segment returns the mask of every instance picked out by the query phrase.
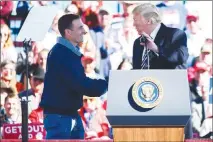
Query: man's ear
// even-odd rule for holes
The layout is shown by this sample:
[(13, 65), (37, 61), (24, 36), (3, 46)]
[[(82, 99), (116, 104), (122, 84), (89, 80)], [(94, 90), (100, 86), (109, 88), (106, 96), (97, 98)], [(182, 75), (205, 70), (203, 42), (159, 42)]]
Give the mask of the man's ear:
[(71, 30), (67, 29), (65, 29), (65, 35), (71, 35)]
[(147, 19), (147, 23), (148, 25), (152, 24), (152, 20), (151, 17), (148, 21)]

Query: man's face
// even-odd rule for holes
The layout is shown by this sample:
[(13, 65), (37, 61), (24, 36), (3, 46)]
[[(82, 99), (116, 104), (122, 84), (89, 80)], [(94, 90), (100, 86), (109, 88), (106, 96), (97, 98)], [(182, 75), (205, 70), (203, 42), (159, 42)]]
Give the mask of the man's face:
[(144, 17), (137, 13), (136, 13), (134, 14), (133, 15), (133, 20), (134, 20), (133, 24), (135, 27), (139, 35), (142, 35), (143, 32), (146, 32), (146, 30), (148, 27), (147, 21)]
[(193, 34), (195, 34), (199, 31), (199, 27), (197, 21), (187, 21), (187, 22), (186, 26), (189, 31)]
[(87, 111), (91, 111), (95, 110), (96, 106), (96, 102), (95, 98), (91, 98), (89, 99), (84, 99), (83, 102), (83, 106), (86, 110)]
[(48, 52), (43, 52), (39, 54), (38, 57), (38, 63), (41, 68), (45, 70), (46, 70), (46, 64), (47, 60)]
[(70, 30), (70, 34), (71, 32), (70, 36), (70, 40), (71, 40), (76, 43), (80, 43), (83, 42), (83, 36), (85, 33), (86, 32), (83, 26), (83, 24), (81, 20), (82, 19), (77, 19), (73, 21), (72, 24), (72, 28)]
[(110, 16), (108, 15), (98, 15), (98, 19), (100, 24), (102, 27), (107, 27), (105, 26), (109, 25), (110, 21)]
[(6, 113), (6, 114), (10, 116), (15, 114), (17, 112), (18, 108), (18, 102), (17, 98), (8, 98), (4, 105)]

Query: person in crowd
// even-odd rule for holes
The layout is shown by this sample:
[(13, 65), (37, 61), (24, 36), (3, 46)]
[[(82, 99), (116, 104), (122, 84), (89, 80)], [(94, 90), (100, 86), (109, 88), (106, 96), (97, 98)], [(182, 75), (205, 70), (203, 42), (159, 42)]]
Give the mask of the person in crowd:
[(23, 88), (19, 83), (19, 82), (16, 81), (16, 72), (15, 67), (16, 69), (16, 65), (13, 61), (9, 60), (4, 60), (6, 61), (1, 62), (0, 68), (1, 74), (1, 81), (5, 82), (5, 84), (9, 87), (14, 87), (16, 90), (16, 92), (20, 92)]
[(201, 61), (199, 62), (197, 62), (193, 67), (193, 72), (192, 72), (194, 75), (192, 79), (192, 80), (189, 85), (190, 85), (191, 94), (192, 100), (196, 100), (196, 99), (201, 97), (203, 93), (202, 91), (208, 90), (209, 84), (209, 80), (211, 75), (210, 72), (210, 68), (205, 62)]
[(206, 113), (206, 118), (202, 123), (201, 127), (200, 128), (199, 137), (202, 138), (208, 138), (213, 139), (213, 135), (212, 124), (213, 123), (212, 104), (208, 104), (207, 110)]
[(19, 125), (22, 121), (21, 117), (22, 115), (21, 116), (21, 111), (20, 107), (21, 108), (19, 100), (17, 95), (13, 94), (15, 95), (8, 95), (5, 99), (4, 107), (5, 109), (6, 114), (5, 115), (5, 123), (10, 124), (15, 124), (19, 123)]
[(205, 122), (204, 124), (205, 119), (207, 121), (209, 121), (209, 119), (212, 119), (212, 113), (210, 114), (208, 109), (210, 109), (211, 105), (209, 102), (209, 90), (210, 86), (209, 82), (210, 78), (209, 69), (206, 63), (204, 62), (197, 62), (194, 67), (195, 69), (195, 77), (194, 84), (191, 84), (190, 87), (191, 93), (193, 98), (192, 105), (192, 120), (193, 132), (198, 134), (200, 138), (201, 137), (205, 137), (206, 136), (210, 138), (210, 136), (209, 132), (204, 132), (205, 130), (200, 131), (202, 129), (208, 125), (211, 125)]
[(42, 41), (42, 44), (45, 46), (43, 47), (49, 50), (57, 43), (57, 37), (61, 36), (60, 35), (60, 33), (58, 29), (58, 22), (59, 18), (65, 14), (63, 10), (58, 10), (56, 16), (54, 18), (50, 29), (47, 33)]
[(33, 50), (29, 52), (28, 66), (29, 64), (28, 71), (28, 77), (26, 74), (26, 62), (23, 60), (17, 64), (16, 70), (17, 72), (21, 77), (20, 82), (24, 88), (24, 90), (26, 90), (27, 78), (29, 78), (31, 73), (36, 69), (38, 68), (42, 68), (45, 72), (46, 70), (46, 63), (47, 57), (49, 50), (45, 48), (42, 42), (34, 42), (32, 46)]
[(7, 25), (5, 24), (1, 24), (0, 27), (0, 33), (1, 49), (1, 62), (3, 62), (5, 60), (11, 60), (16, 63), (17, 61), (17, 56), (18, 58), (17, 52), (14, 46), (11, 36), (11, 31)]
[(186, 30), (185, 32), (187, 36), (187, 44), (189, 55), (189, 59), (188, 57), (187, 63), (188, 67), (192, 67), (193, 65), (194, 58), (200, 55), (200, 52), (201, 48), (205, 42), (205, 37), (204, 33), (201, 28), (199, 24), (199, 14), (198, 16), (197, 12), (191, 11), (193, 12), (189, 12), (186, 18)]
[(14, 89), (14, 88), (6, 86), (8, 85), (4, 83), (6, 82), (1, 81), (0, 84), (1, 82), (0, 86), (1, 84), (0, 92), (1, 90), (0, 95), (1, 99), (0, 106), (0, 129), (3, 125), (3, 124), (7, 122), (6, 119), (6, 114), (4, 106), (6, 105), (4, 105), (5, 103), (5, 98), (8, 96), (12, 96), (16, 95)]
[(107, 57), (107, 53), (106, 49), (104, 45), (104, 36), (103, 29), (100, 25), (98, 17), (98, 15), (90, 9), (89, 11), (88, 9), (88, 13), (85, 13), (85, 23), (89, 28), (89, 32), (96, 47), (96, 67), (98, 71), (101, 75), (105, 77), (104, 72), (103, 74), (103, 69), (101, 60), (108, 58)]
[(1, 15), (0, 20), (0, 25), (7, 24), (5, 25), (9, 25), (9, 16), (11, 15), (14, 5), (13, 6), (13, 1), (1, 1), (0, 4), (0, 11)]
[(42, 50), (38, 53), (38, 57), (37, 61), (38, 67), (42, 68), (46, 73), (46, 66), (47, 58), (49, 51), (48, 49), (44, 49)]
[(43, 69), (39, 67), (35, 68), (32, 72), (32, 74), (30, 74), (30, 84), (31, 88), (27, 90), (20, 92), (18, 95), (21, 100), (26, 99), (27, 91), (28, 93), (28, 101), (29, 99), (28, 108), (28, 114), (32, 113), (31, 112), (39, 107), (39, 104), (40, 102), (43, 89), (43, 83), (45, 74)]
[[(109, 138), (109, 128), (110, 126), (108, 121), (106, 117), (105, 111), (101, 108), (100, 108), (98, 103), (99, 99), (96, 97), (90, 97), (84, 96), (83, 99), (83, 106), (79, 111), (79, 113), (82, 119), (85, 131), (85, 137), (88, 139), (96, 138), (100, 138), (103, 136), (108, 136)], [(105, 129), (104, 124), (108, 124), (106, 126), (107, 128)], [(93, 134), (95, 135), (90, 135)]]
[(201, 51), (199, 56), (194, 58), (194, 60), (192, 64), (192, 66), (194, 66), (196, 62), (205, 62), (208, 66), (212, 66), (212, 43), (208, 43), (207, 40), (201, 48)]
[(1, 128), (3, 124), (7, 122), (6, 116), (5, 105), (5, 98), (8, 96), (13, 96), (17, 95), (16, 92), (15, 88), (13, 87), (8, 87), (6, 83), (2, 81), (0, 83), (1, 87), (0, 90), (1, 88), (0, 96), (1, 100), (0, 98), (0, 126)]
[[(91, 55), (87, 54), (85, 54), (82, 58), (82, 64), (84, 68), (86, 76), (89, 77), (93, 79), (104, 78), (104, 77), (99, 74), (95, 72), (96, 62), (95, 57)], [(107, 99), (107, 93), (106, 93), (102, 95), (97, 99), (99, 99), (100, 105), (104, 105), (104, 103)]]
[(0, 91), (1, 95), (1, 102), (0, 107), (3, 108), (4, 107), (5, 99), (8, 95), (11, 96), (17, 95), (16, 92), (16, 88), (9, 86), (3, 81), (0, 82), (1, 84), (0, 83), (1, 87), (1, 91), (0, 89), (1, 93)]
[(2, 129), (3, 124), (8, 124), (6, 123), (12, 124), (17, 123), (21, 123), (21, 118), (20, 105), (19, 101), (17, 97), (17, 93), (14, 87), (8, 87), (6, 83), (5, 85), (5, 82), (1, 81), (1, 91), (0, 98), (1, 96), (0, 113), (0, 126)]

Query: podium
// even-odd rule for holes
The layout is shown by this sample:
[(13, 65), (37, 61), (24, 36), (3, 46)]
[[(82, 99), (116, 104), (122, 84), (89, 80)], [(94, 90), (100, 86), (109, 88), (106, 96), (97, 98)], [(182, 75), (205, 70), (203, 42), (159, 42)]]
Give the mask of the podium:
[(123, 141), (127, 141), (131, 142), (136, 141), (170, 141), (168, 142), (177, 141), (184, 141), (184, 128), (189, 120), (191, 115), (190, 99), (189, 92), (189, 88), (186, 70), (131, 70), (129, 71), (111, 71), (109, 81), (108, 92), (107, 117), (113, 129), (113, 140), (118, 142)]

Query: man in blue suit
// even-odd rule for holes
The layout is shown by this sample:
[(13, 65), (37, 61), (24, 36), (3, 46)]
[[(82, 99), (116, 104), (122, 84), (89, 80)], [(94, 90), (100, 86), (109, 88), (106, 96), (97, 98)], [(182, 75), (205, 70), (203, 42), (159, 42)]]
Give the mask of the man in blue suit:
[[(148, 69), (146, 68), (155, 69), (186, 69), (186, 62), (188, 58), (187, 38), (185, 32), (176, 28), (166, 27), (161, 21), (161, 16), (159, 10), (153, 5), (149, 3), (145, 3), (138, 6), (133, 10), (134, 24), (138, 33), (142, 37), (137, 38), (134, 43), (133, 50), (133, 69)], [(149, 68), (146, 59), (147, 51), (149, 51), (148, 55), (149, 59)], [(146, 38), (146, 41), (143, 43), (142, 36)], [(145, 46), (147, 48), (144, 48), (144, 44)]]
[(81, 119), (78, 113), (78, 109), (82, 107), (83, 101), (83, 94), (92, 97), (99, 97), (107, 91), (108, 83), (104, 80), (98, 79), (100, 80), (92, 79), (86, 77), (81, 61), (82, 55), (79, 50), (78, 43), (83, 42), (83, 35), (86, 33), (83, 27), (83, 23), (78, 15), (71, 14), (67, 14), (60, 18), (58, 24), (58, 28), (62, 37), (59, 37), (57, 42), (51, 50), (48, 55), (46, 72), (44, 82), (44, 88), (41, 100), (40, 105), (44, 110), (44, 126), (47, 132), (46, 139), (84, 139), (84, 130)]
[[(133, 69), (187, 69), (186, 62), (189, 55), (187, 45), (187, 38), (185, 32), (179, 29), (175, 28), (166, 27), (161, 21), (161, 16), (159, 10), (153, 4), (149, 3), (144, 3), (134, 8), (133, 12), (134, 24), (139, 35), (141, 36), (135, 40), (133, 48)], [(185, 128), (185, 138), (192, 138), (192, 134), (191, 119)]]

